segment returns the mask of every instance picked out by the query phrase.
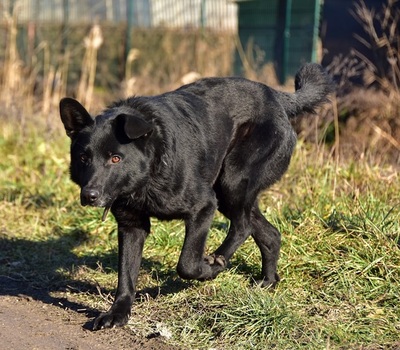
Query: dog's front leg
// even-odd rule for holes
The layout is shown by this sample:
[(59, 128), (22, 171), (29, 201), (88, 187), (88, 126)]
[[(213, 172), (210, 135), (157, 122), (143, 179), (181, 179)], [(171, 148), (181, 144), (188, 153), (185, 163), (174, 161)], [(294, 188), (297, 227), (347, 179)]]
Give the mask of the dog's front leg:
[(98, 330), (104, 328), (108, 328), (125, 325), (128, 321), (131, 312), (131, 308), (135, 297), (135, 287), (140, 267), (144, 243), (150, 229), (150, 222), (148, 218), (141, 218), (140, 220), (128, 221), (124, 218), (118, 225), (118, 242), (119, 252), (118, 275), (118, 285), (114, 303), (108, 312), (102, 313), (98, 316), (94, 323), (93, 329)]

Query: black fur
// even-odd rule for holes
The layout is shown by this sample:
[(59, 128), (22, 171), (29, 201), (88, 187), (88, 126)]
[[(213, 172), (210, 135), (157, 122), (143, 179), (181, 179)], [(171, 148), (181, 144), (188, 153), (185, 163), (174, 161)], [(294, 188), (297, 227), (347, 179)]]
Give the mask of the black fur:
[[(299, 71), (295, 79), (296, 90), (294, 94), (279, 92), (262, 84), (239, 78), (206, 78), (161, 95), (149, 97), (135, 97), (115, 103), (94, 119), (77, 101), (69, 98), (62, 99), (60, 103), (61, 118), (71, 142), (71, 179), (81, 187), (81, 204), (110, 208), (118, 223), (119, 260), (118, 287), (114, 303), (109, 311), (100, 315), (95, 321), (94, 329), (125, 325), (128, 319), (133, 301), (144, 241), (150, 230), (150, 217), (185, 220), (186, 234), (177, 269), (181, 278), (204, 280), (215, 278), (225, 267), (237, 248), (251, 235), (260, 249), (262, 257), (262, 286), (273, 286), (278, 282), (277, 265), (280, 246), (280, 232), (263, 217), (258, 206), (258, 194), (281, 178), (287, 169), (297, 139), (288, 119), (301, 113), (313, 111), (315, 107), (326, 101), (327, 94), (332, 91), (332, 83), (318, 64), (307, 64)], [(230, 219), (230, 226), (226, 239), (211, 256), (204, 256), (207, 235), (216, 209)]]

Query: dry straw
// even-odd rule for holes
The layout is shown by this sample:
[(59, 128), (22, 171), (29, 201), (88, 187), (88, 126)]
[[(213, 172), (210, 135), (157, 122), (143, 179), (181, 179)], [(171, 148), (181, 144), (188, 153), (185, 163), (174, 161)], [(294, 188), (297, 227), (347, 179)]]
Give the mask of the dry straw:
[[(365, 63), (366, 67), (364, 77), (366, 84), (371, 84), (376, 82), (392, 97), (398, 97), (399, 93), (400, 71), (400, 64), (399, 60), (400, 54), (399, 29), (400, 12), (396, 4), (397, 0), (387, 0), (387, 3), (382, 6), (381, 10), (377, 12), (373, 9), (368, 9), (364, 1), (361, 0), (354, 5), (353, 17), (360, 23), (367, 35), (367, 39), (356, 34), (355, 37), (367, 48), (371, 51), (378, 60), (373, 63), (359, 51), (355, 51), (356, 56), (360, 58)], [(386, 71), (387, 62), (389, 63), (390, 71)]]
[(5, 20), (6, 41), (3, 70), (0, 73), (0, 88), (1, 92), (0, 99), (4, 105), (5, 116), (12, 114), (14, 120), (19, 119), (20, 126), (24, 125), (26, 115), (32, 116), (38, 112), (43, 116), (48, 117), (52, 111), (56, 108), (61, 97), (65, 95), (67, 86), (67, 80), (69, 61), (69, 55), (68, 51), (62, 58), (58, 67), (53, 64), (49, 45), (47, 41), (42, 41), (34, 49), (29, 63), (25, 63), (21, 58), (18, 52), (18, 15), (19, 7), (17, 2), (12, 14), (4, 13)]
[(82, 64), (82, 71), (78, 87), (78, 91), (77, 96), (78, 100), (82, 103), (89, 109), (90, 109), (92, 101), (96, 73), (97, 61), (97, 57), (98, 51), (103, 42), (103, 38), (102, 33), (100, 26), (96, 24), (92, 28), (88, 36), (84, 38), (84, 45), (86, 50)]
[(19, 57), (17, 47), (17, 35), (18, 31), (17, 26), (17, 6), (12, 15), (5, 13), (7, 37), (6, 43), (5, 56), (2, 80), (1, 82), (2, 94), (2, 98), (5, 104), (6, 108), (10, 107), (14, 99), (13, 98), (16, 92), (20, 91), (23, 86), (22, 83), (22, 63)]

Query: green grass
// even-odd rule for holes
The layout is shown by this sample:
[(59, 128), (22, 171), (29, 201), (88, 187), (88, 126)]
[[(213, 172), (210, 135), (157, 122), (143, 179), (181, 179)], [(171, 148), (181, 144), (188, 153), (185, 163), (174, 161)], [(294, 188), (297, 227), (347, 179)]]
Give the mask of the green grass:
[[(400, 289), (400, 181), (396, 168), (370, 165), (362, 162), (348, 161), (338, 164), (317, 147), (299, 142), (289, 171), (281, 181), (261, 197), (261, 206), (266, 216), (282, 233), (282, 247), (279, 269), (282, 281), (274, 291), (251, 287), (252, 279), (259, 276), (261, 260), (255, 243), (249, 239), (233, 257), (230, 268), (215, 280), (203, 283), (182, 281), (175, 271), (185, 229), (180, 221), (162, 222), (153, 219), (152, 232), (146, 243), (138, 287), (138, 298), (127, 329), (143, 337), (153, 333), (165, 335), (168, 342), (192, 349), (394, 349), (399, 347), (400, 319), (399, 295)], [(46, 288), (51, 292), (63, 290), (67, 296), (90, 308), (107, 309), (116, 286), (117, 245), (115, 220), (110, 215), (105, 222), (101, 222), (102, 210), (94, 208), (82, 208), (79, 204), (78, 188), (68, 179), (68, 138), (61, 132), (46, 133), (38, 127), (18, 135), (13, 126), (3, 123), (0, 138), (1, 157), (0, 162), (0, 275), (28, 281), (35, 287)], [(222, 241), (228, 222), (217, 213), (211, 232), (207, 249), (211, 251)]]

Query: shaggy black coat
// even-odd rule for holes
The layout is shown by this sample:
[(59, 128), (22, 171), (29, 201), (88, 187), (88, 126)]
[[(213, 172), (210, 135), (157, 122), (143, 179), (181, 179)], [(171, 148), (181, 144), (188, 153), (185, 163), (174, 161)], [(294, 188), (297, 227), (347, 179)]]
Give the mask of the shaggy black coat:
[[(71, 160), (70, 171), (72, 180), (81, 187), (81, 205), (104, 207), (106, 214), (110, 208), (118, 223), (119, 258), (118, 287), (114, 303), (109, 311), (100, 315), (95, 321), (94, 329), (124, 325), (128, 320), (133, 302), (144, 242), (150, 230), (150, 217), (185, 220), (186, 233), (177, 269), (181, 278), (204, 280), (215, 278), (225, 267), (237, 248), (251, 235), (260, 249), (262, 257), (262, 276), (260, 284), (273, 287), (279, 280), (277, 267), (280, 245), (280, 232), (266, 220), (259, 210), (258, 195), (281, 178), (287, 169), (296, 143), (296, 137), (289, 120), (302, 112), (312, 112), (316, 106), (326, 101), (326, 97), (332, 90), (332, 83), (319, 64), (307, 64), (297, 73), (295, 81), (296, 92), (292, 94), (278, 91), (259, 83), (240, 78), (206, 78), (164, 94), (148, 97), (134, 97), (115, 103), (93, 119), (81, 104), (70, 98), (63, 98), (60, 103), (61, 118), (71, 142)], [(204, 255), (207, 236), (216, 208), (231, 221), (226, 238), (218, 249), (210, 256)]]

